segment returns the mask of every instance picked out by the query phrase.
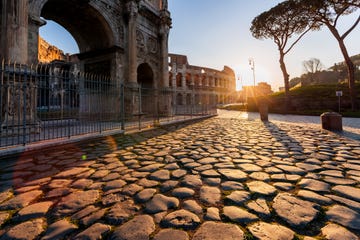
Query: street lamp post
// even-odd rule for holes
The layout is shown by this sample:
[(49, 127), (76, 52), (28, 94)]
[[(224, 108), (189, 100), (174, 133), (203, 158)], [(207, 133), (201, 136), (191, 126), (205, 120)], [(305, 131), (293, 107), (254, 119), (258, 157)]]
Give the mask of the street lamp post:
[(256, 84), (255, 77), (255, 62), (253, 58), (249, 58), (249, 64), (251, 67), (252, 72), (253, 70), (253, 74), (254, 88)]

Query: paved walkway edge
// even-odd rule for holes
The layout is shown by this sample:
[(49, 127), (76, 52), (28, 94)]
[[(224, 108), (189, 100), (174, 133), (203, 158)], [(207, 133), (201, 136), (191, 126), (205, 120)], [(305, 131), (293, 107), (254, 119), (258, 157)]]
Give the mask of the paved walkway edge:
[[(21, 154), (27, 152), (36, 151), (42, 149), (61, 146), (71, 144), (77, 143), (79, 142), (92, 140), (98, 138), (114, 135), (121, 134), (125, 134), (130, 133), (130, 134), (143, 131), (147, 131), (156, 128), (154, 127), (149, 128), (138, 130), (133, 130), (127, 131), (119, 129), (114, 130), (104, 131), (101, 133), (93, 133), (70, 137), (72, 138), (62, 138), (42, 141), (25, 145), (26, 146), (16, 146), (12, 147), (10, 146), (6, 148), (0, 150), (0, 158), (9, 157), (9, 156)], [(179, 124), (188, 122), (201, 120), (209, 118), (216, 116), (217, 115), (209, 115), (205, 116), (194, 117), (189, 119), (176, 120), (167, 122), (161, 122), (159, 127), (166, 126), (175, 124)]]

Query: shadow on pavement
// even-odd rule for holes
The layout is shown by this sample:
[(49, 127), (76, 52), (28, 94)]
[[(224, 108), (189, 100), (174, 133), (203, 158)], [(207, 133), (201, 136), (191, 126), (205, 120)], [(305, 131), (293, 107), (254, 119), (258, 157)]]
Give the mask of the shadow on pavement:
[(263, 122), (265, 127), (267, 128), (272, 135), (277, 141), (277, 143), (281, 143), (286, 149), (287, 152), (295, 152), (293, 151), (299, 152), (303, 152), (303, 150), (304, 150), (299, 142), (295, 139), (289, 136), (286, 131), (283, 130), (278, 127), (278, 126), (271, 122)]
[(35, 182), (40, 185), (59, 173), (72, 169), (80, 169), (96, 163), (97, 159), (112, 155), (117, 151), (123, 150), (150, 139), (176, 131), (194, 123), (204, 121), (202, 120), (195, 120), (178, 124), (168, 125), (153, 129), (145, 130), (138, 132), (126, 134), (121, 134), (96, 138), (75, 143), (54, 146), (32, 151), (28, 151), (18, 154), (0, 158), (0, 191), (11, 191), (28, 186)]
[(352, 132), (348, 131), (344, 131), (340, 133), (336, 133), (339, 134), (341, 136), (349, 138), (353, 140), (360, 141), (360, 134), (359, 134)]

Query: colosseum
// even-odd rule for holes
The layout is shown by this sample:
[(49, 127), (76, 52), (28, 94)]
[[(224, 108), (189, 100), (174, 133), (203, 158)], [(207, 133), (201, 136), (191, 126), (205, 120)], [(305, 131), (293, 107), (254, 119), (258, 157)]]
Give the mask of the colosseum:
[(224, 66), (223, 70), (217, 70), (206, 67), (189, 65), (187, 57), (188, 56), (176, 54), (169, 54), (169, 85), (173, 91), (174, 101), (176, 102), (177, 112), (184, 112), (187, 106), (194, 105), (194, 112), (199, 112), (199, 108), (206, 106), (214, 106), (219, 104), (233, 103), (236, 91), (236, 80), (234, 71), (231, 68)]

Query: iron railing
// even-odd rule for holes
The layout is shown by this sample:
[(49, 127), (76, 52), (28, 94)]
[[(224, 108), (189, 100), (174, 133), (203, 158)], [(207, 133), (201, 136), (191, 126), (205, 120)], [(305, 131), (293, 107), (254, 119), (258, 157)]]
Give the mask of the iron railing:
[(66, 138), (87, 134), (98, 133), (113, 130), (123, 131), (127, 130), (148, 128), (158, 124), (212, 114), (216, 114), (216, 107), (214, 103), (203, 103), (192, 94), (185, 102), (177, 101), (176, 96), (180, 94), (185, 97), (188, 93), (166, 89), (147, 88), (141, 85), (130, 86), (122, 83), (122, 81), (103, 76), (87, 73), (76, 72), (66, 68), (64, 64), (56, 65), (52, 64), (28, 66), (14, 63), (7, 63), (3, 61), (0, 67), (0, 125), (0, 148), (11, 146), (21, 145), (53, 139)]

